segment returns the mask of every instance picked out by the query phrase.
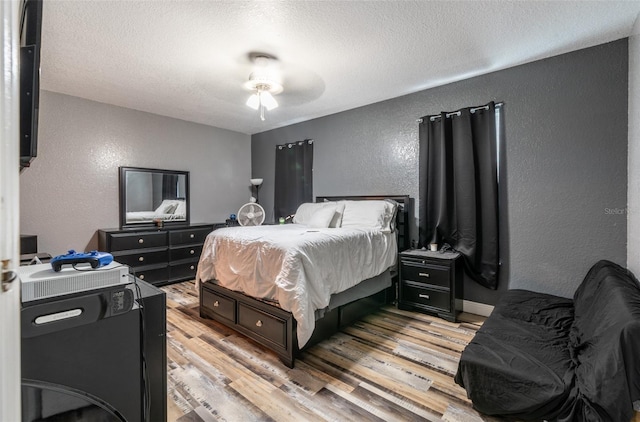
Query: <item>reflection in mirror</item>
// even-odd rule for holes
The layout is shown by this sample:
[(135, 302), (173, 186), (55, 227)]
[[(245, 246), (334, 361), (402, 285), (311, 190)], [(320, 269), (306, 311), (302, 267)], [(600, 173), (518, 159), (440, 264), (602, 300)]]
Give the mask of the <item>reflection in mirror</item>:
[(189, 222), (189, 204), (188, 191), (189, 185), (188, 172), (139, 168), (120, 167), (121, 227), (134, 226), (142, 224), (153, 224), (160, 225), (166, 223), (180, 223), (184, 224)]

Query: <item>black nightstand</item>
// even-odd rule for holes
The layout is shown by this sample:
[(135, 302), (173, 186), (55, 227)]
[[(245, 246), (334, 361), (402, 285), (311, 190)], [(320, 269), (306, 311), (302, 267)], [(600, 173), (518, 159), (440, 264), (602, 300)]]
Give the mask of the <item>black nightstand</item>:
[(407, 250), (399, 254), (400, 268), (400, 278), (398, 308), (403, 309), (436, 314), (443, 319), (455, 322), (458, 314), (462, 309), (463, 276), (462, 259), (461, 254), (454, 252), (448, 252), (442, 253), (423, 250)]

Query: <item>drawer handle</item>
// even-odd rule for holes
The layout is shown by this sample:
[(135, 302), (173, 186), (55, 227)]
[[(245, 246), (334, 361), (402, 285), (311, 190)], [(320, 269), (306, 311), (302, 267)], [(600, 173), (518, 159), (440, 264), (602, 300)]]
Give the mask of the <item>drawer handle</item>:
[(219, 301), (216, 300), (213, 304), (214, 307), (219, 307)]
[(141, 255), (138, 259), (139, 262), (143, 262), (145, 258), (142, 256)]
[(426, 261), (424, 260), (421, 261), (422, 264), (426, 264)]
[(261, 320), (259, 320), (256, 322), (256, 326), (258, 327), (262, 327), (263, 324)]
[(141, 237), (138, 241), (139, 244), (143, 244), (144, 243), (144, 239), (142, 238)]
[(430, 277), (429, 273), (419, 273), (419, 276), (428, 278)]
[(192, 255), (196, 253), (195, 252), (194, 250), (190, 250), (190, 254)]
[(430, 296), (426, 294), (419, 294), (419, 297), (422, 298), (426, 299), (430, 299)]
[(191, 239), (192, 237), (192, 240), (195, 236), (193, 233), (189, 235)]
[(191, 270), (194, 270), (195, 268), (194, 264), (193, 266), (192, 264), (190, 267)]
[(138, 277), (139, 279), (144, 280), (145, 277), (144, 274), (140, 274)]

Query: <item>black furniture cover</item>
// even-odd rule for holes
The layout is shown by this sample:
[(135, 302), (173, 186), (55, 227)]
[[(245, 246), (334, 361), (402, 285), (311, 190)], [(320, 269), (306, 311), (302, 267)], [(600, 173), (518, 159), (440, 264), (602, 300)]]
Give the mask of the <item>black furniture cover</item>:
[(593, 266), (575, 293), (573, 300), (524, 290), (510, 290), (505, 293), (491, 315), (462, 354), (455, 381), (465, 389), (475, 408), (481, 413), (526, 420), (591, 421), (629, 421), (633, 415), (632, 403), (640, 398), (640, 286), (634, 276), (624, 268), (608, 261), (601, 261)]

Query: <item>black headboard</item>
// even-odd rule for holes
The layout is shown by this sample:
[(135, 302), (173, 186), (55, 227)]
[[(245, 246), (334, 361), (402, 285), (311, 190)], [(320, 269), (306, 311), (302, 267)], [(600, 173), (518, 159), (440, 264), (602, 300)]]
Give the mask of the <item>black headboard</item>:
[(410, 197), (407, 195), (372, 195), (368, 196), (316, 196), (316, 202), (348, 200), (382, 200), (389, 199), (399, 203), (396, 219), (396, 226), (398, 234), (398, 250), (402, 251), (410, 248), (409, 231), (409, 219)]

